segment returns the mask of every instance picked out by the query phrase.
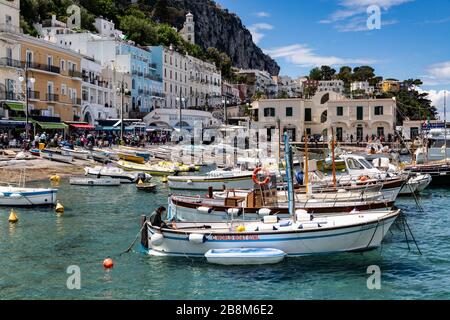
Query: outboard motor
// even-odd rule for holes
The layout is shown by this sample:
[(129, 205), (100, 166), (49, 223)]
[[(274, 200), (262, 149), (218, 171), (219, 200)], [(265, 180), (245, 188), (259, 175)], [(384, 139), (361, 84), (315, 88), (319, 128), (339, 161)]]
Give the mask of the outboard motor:
[(145, 173), (141, 172), (139, 173), (138, 173), (137, 177), (137, 181), (142, 180), (144, 182), (147, 180), (146, 175)]

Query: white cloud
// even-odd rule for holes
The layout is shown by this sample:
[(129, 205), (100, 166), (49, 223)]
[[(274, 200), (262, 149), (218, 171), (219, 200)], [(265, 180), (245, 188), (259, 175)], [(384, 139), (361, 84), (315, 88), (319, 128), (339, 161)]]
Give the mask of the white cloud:
[[(387, 12), (390, 8), (414, 1), (415, 0), (342, 0), (338, 3), (342, 8), (334, 12), (326, 19), (318, 21), (323, 24), (327, 24), (336, 23), (335, 28), (339, 31), (343, 32), (356, 31), (367, 31), (366, 21), (368, 17), (367, 10), (369, 6), (376, 5)], [(384, 21), (382, 20), (382, 26), (391, 25), (398, 22), (394, 20)]]
[(422, 77), (424, 84), (425, 85), (429, 86), (433, 86), (445, 84), (450, 84), (450, 61), (444, 61), (446, 62), (437, 63), (432, 65), (427, 68), (427, 74)]
[(273, 26), (267, 23), (257, 23), (252, 25), (248, 28), (248, 29), (252, 35), (254, 43), (257, 44), (258, 44), (265, 35), (265, 34), (258, 31), (263, 30), (273, 30), (274, 28)]
[(334, 56), (324, 56), (316, 54), (314, 50), (308, 46), (303, 44), (295, 44), (288, 46), (275, 48), (264, 50), (265, 52), (273, 58), (284, 58), (288, 62), (297, 65), (301, 67), (309, 67), (327, 65), (334, 66), (338, 65), (355, 64), (372, 64), (377, 61), (370, 59), (342, 58)]
[(444, 106), (445, 96), (446, 94), (447, 102), (447, 120), (450, 120), (449, 116), (450, 114), (450, 91), (448, 90), (422, 90), (421, 88), (417, 88), (417, 91), (421, 93), (427, 93), (428, 95), (428, 99), (432, 100), (432, 105), (436, 107), (437, 108), (442, 120), (444, 119)]
[(262, 11), (258, 12), (255, 12), (254, 15), (261, 18), (267, 18), (271, 16), (270, 13)]

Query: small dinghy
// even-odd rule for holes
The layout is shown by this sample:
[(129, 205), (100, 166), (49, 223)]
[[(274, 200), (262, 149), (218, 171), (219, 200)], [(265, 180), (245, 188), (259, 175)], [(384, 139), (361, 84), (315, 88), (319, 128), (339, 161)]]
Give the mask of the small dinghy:
[(136, 185), (137, 189), (141, 191), (152, 192), (156, 190), (156, 186), (155, 184), (147, 183), (141, 183), (143, 184), (138, 184)]
[(267, 248), (238, 248), (234, 249), (212, 249), (208, 251), (205, 255), (209, 263), (224, 265), (252, 265), (275, 264), (281, 262), (286, 257), (286, 253), (282, 251), (277, 249)]
[(77, 177), (73, 177), (71, 178), (70, 179), (70, 184), (72, 185), (87, 186), (120, 186), (121, 182), (117, 179), (105, 178), (93, 178)]

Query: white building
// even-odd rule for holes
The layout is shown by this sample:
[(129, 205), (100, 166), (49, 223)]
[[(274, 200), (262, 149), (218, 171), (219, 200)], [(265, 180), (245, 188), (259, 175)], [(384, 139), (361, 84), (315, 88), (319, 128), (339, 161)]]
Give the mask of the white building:
[[(149, 114), (144, 118), (144, 122), (151, 127), (172, 129), (173, 128), (180, 128), (180, 113), (178, 109), (155, 109)], [(182, 109), (181, 115), (182, 123), (182, 128), (189, 130), (197, 126), (202, 125), (203, 127), (207, 127), (220, 124), (220, 120), (214, 118), (212, 114), (209, 112), (198, 110)]]
[[(393, 135), (395, 131), (397, 107), (395, 99), (348, 99), (335, 92), (319, 92), (311, 99), (271, 99), (256, 101), (252, 104), (254, 115), (254, 120), (260, 128), (266, 128), (268, 137), (271, 133), (271, 130), (276, 128), (278, 118), (280, 122), (282, 132), (288, 132), (294, 141), (301, 141), (305, 131), (309, 135), (315, 135), (327, 137), (331, 132), (332, 127), (338, 141), (350, 141), (351, 136), (355, 140), (366, 141), (366, 137), (381, 136), (387, 138), (389, 134)], [(328, 99), (323, 99), (326, 94)]]
[(330, 92), (343, 93), (344, 91), (344, 81), (340, 80), (331, 80), (329, 81), (319, 81), (318, 86), (318, 92)]
[(365, 92), (363, 93), (369, 94), (373, 94), (375, 90), (375, 87), (370, 85), (368, 81), (358, 81), (360, 82), (355, 82), (351, 83), (351, 92), (358, 91)]
[(253, 69), (241, 69), (237, 74), (247, 77), (247, 82), (253, 84), (249, 88), (248, 95), (252, 95), (258, 92), (265, 94), (268, 97), (274, 97), (278, 94), (277, 90), (277, 86), (276, 82), (272, 79), (271, 75), (266, 71), (259, 70)]
[(188, 42), (192, 44), (195, 44), (195, 27), (194, 16), (193, 14), (189, 12), (186, 16), (186, 20), (185, 20), (183, 28), (179, 32), (183, 39)]
[(202, 108), (206, 107), (211, 108), (215, 108), (221, 105), (222, 97), (221, 98), (222, 91), (221, 86), (222, 80), (220, 71), (216, 68), (215, 64), (187, 55), (188, 60), (189, 80), (190, 83), (188, 95), (188, 106), (198, 108)]
[(84, 57), (81, 62), (82, 72), (82, 99), (81, 103), (82, 109), (82, 117), (84, 121), (94, 125), (97, 120), (115, 119), (119, 117), (119, 111), (115, 108), (116, 104), (116, 92), (114, 86), (113, 76), (112, 72), (102, 68), (102, 65), (98, 62), (90, 58)]
[[(20, 45), (14, 38), (9, 36), (12, 34), (20, 34), (21, 30), (19, 24), (20, 1), (18, 0), (11, 1), (7, 0), (0, 0), (0, 76), (0, 104), (6, 103), (12, 101), (23, 100), (22, 89), (21, 84), (17, 81), (21, 67), (20, 60)], [(0, 118), (5, 117), (4, 109), (0, 107)]]

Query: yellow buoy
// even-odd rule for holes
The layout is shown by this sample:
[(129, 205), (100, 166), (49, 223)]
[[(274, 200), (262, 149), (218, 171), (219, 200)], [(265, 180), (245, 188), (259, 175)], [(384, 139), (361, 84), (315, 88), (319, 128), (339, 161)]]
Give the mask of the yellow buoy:
[(55, 211), (58, 213), (63, 213), (64, 211), (64, 206), (58, 201), (56, 205)]
[(239, 232), (245, 232), (246, 230), (245, 226), (241, 225), (237, 227), (236, 231)]
[(60, 182), (61, 179), (60, 176), (56, 175), (54, 175), (50, 177), (50, 181), (55, 182)]
[(162, 179), (162, 183), (167, 183), (168, 181), (167, 175), (166, 177), (165, 175)]
[(139, 178), (138, 185), (142, 185), (143, 183), (144, 182), (140, 179)]
[(11, 210), (8, 221), (11, 223), (17, 223), (19, 219), (18, 218), (16, 214), (12, 208)]

